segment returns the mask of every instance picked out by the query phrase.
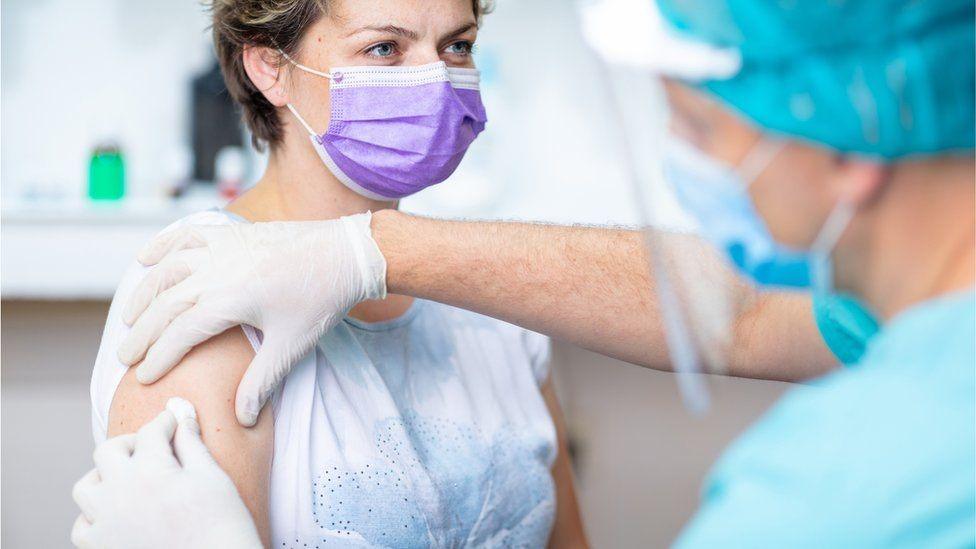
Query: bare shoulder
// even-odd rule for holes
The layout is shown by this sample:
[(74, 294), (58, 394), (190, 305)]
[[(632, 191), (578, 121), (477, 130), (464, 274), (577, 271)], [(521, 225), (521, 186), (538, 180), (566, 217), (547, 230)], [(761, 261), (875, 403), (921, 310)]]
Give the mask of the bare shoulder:
[(237, 386), (255, 353), (241, 328), (233, 328), (195, 348), (169, 373), (152, 385), (142, 385), (136, 380), (134, 367), (126, 373), (116, 391), (109, 411), (108, 436), (133, 432), (152, 419), (163, 409), (169, 397), (179, 396), (189, 400), (197, 409), (203, 440), (221, 466), (233, 480), (255, 519), (259, 530), (267, 542), (268, 524), (267, 495), (273, 445), (273, 418), (268, 407), (262, 412), (256, 427), (244, 428), (237, 422), (234, 407)]
[(234, 419), (234, 399), (237, 389), (237, 385), (254, 356), (250, 343), (238, 327), (217, 336), (189, 352), (177, 366), (153, 385), (143, 385), (135, 379), (135, 367), (128, 371), (116, 391), (109, 414), (109, 436), (133, 432), (153, 418), (166, 406), (166, 401), (173, 396), (180, 396), (192, 402), (200, 411), (200, 426), (206, 436), (209, 426), (218, 426)]
[(215, 337), (194, 349), (170, 372), (152, 385), (142, 385), (135, 379), (135, 367), (129, 370), (116, 390), (109, 413), (109, 436), (132, 432), (156, 416), (165, 406), (166, 401), (173, 396), (180, 396), (190, 401), (198, 408), (201, 426), (205, 436), (211, 427), (224, 431), (230, 421), (236, 422), (234, 411), (234, 398), (237, 386), (254, 354), (249, 342), (238, 327)]

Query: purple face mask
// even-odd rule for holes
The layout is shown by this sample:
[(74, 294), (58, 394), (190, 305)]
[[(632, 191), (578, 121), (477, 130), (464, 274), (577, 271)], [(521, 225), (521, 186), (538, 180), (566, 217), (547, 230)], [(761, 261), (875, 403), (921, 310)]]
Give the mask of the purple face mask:
[(471, 143), (484, 128), (487, 120), (479, 89), (480, 75), (476, 69), (452, 68), (442, 62), (414, 67), (388, 67), (374, 66), (338, 68), (327, 74), (301, 65), (289, 59), (296, 67), (306, 72), (327, 78), (331, 81), (331, 118), (328, 131), (318, 135), (290, 103), (288, 107), (311, 135), (313, 145), (328, 169), (347, 187), (368, 198), (387, 201), (405, 197), (445, 180), (454, 172)]

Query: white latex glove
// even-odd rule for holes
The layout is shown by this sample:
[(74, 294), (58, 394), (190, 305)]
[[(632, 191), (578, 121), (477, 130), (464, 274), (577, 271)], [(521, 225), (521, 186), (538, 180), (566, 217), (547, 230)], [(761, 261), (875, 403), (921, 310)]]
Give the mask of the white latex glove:
[(72, 496), (82, 512), (75, 522), (71, 536), (72, 543), (81, 549), (186, 548), (261, 548), (262, 544), (249, 512), (229, 477), (217, 464), (202, 441), (193, 406), (183, 399), (170, 399), (165, 411), (135, 434), (115, 437), (99, 445), (94, 454), (96, 467), (75, 484)]
[(236, 396), (236, 414), (241, 425), (253, 426), (264, 403), (296, 362), (310, 351), (320, 337), (343, 317), (351, 307), (364, 300), (386, 297), (386, 262), (370, 233), (371, 214), (367, 213), (330, 221), (257, 223), (220, 226), (185, 226), (156, 237), (138, 256), (141, 263), (156, 266), (137, 287), (123, 313), (123, 320), (133, 328), (119, 349), (119, 359), (130, 367), (145, 358), (137, 370), (138, 381), (149, 384), (166, 374), (194, 346), (237, 325), (247, 324), (263, 331), (262, 346), (243, 377)]

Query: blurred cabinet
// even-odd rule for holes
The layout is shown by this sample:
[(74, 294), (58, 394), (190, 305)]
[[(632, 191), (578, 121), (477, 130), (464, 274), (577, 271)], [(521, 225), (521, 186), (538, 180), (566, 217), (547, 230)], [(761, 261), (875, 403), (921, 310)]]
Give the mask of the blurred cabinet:
[(128, 200), (115, 204), (97, 204), (83, 201), (53, 204), (4, 204), (0, 226), (0, 294), (4, 300), (107, 300), (111, 298), (125, 270), (133, 261), (140, 248), (155, 234), (174, 221), (190, 213), (217, 206), (220, 200), (213, 194), (206, 193), (175, 201), (167, 201), (162, 199)]

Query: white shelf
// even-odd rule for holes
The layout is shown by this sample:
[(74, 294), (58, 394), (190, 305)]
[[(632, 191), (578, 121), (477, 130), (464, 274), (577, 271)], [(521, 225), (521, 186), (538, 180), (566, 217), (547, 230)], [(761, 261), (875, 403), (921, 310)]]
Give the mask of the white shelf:
[(224, 202), (213, 193), (198, 193), (179, 200), (151, 199), (128, 199), (115, 203), (95, 203), (84, 201), (41, 203), (5, 201), (0, 219), (0, 295), (3, 299), (70, 300), (110, 300), (125, 269), (132, 263), (137, 252), (152, 236), (174, 221), (191, 213), (220, 205)]

